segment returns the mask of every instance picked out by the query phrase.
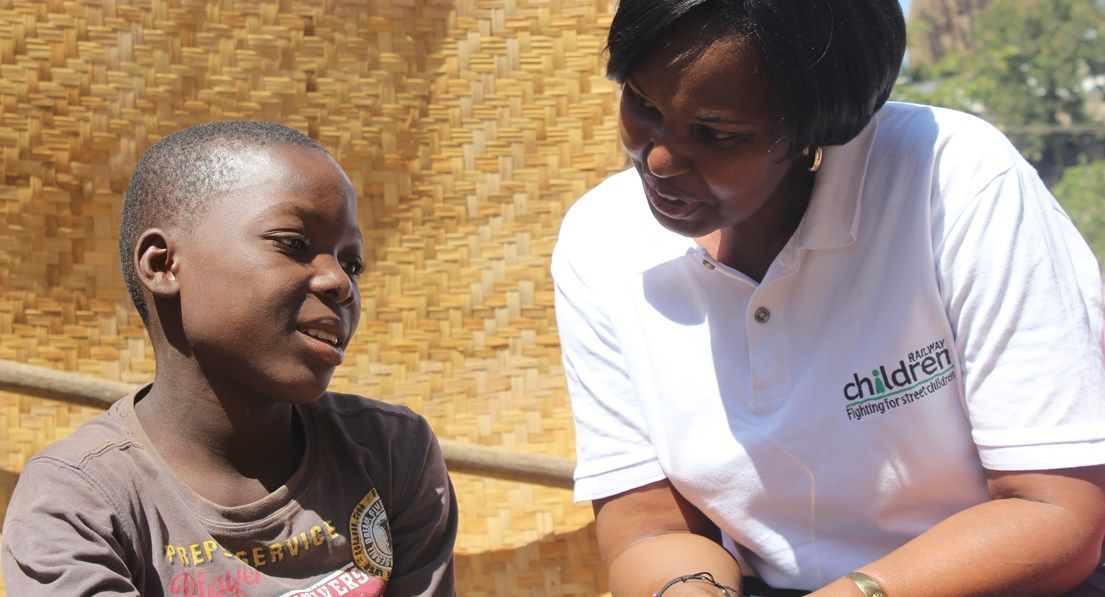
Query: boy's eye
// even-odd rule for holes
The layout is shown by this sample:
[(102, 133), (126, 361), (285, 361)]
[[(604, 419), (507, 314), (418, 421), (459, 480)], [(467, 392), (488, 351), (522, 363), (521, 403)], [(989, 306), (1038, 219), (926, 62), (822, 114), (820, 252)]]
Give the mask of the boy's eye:
[(271, 240), (282, 248), (294, 253), (301, 253), (306, 252), (310, 245), (310, 241), (307, 237), (300, 235), (283, 235), (271, 237)]
[(351, 278), (355, 278), (362, 274), (365, 269), (365, 265), (364, 262), (358, 259), (343, 261), (342, 264), (342, 268)]

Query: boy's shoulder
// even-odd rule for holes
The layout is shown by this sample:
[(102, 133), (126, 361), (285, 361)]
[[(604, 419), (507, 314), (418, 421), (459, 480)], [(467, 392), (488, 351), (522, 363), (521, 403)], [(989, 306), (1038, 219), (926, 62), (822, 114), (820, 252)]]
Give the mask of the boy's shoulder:
[[(112, 460), (122, 452), (137, 451), (146, 452), (141, 439), (132, 428), (134, 424), (133, 394), (119, 400), (103, 413), (77, 427), (70, 435), (47, 446), (28, 460), (27, 465), (50, 464), (62, 468), (81, 470), (104, 467), (113, 468)], [(406, 436), (413, 440), (426, 439), (432, 432), (425, 418), (406, 407), (356, 395), (336, 392), (326, 392), (320, 399), (307, 406), (313, 414), (313, 418), (327, 427), (340, 428), (344, 434), (355, 439), (359, 437), (384, 439)]]
[(448, 484), (443, 452), (439, 441), (425, 418), (405, 406), (391, 404), (350, 394), (328, 392), (308, 406), (306, 418), (313, 437), (313, 444), (319, 457), (320, 474), (345, 477), (353, 473), (373, 480), (389, 508), (402, 510), (404, 503), (416, 498), (407, 493), (427, 483)]
[[(79, 426), (66, 437), (46, 446), (25, 463), (8, 505), (5, 526), (14, 522), (16, 528), (22, 523), (14, 521), (66, 520), (79, 516), (105, 534), (112, 532), (113, 513), (121, 511), (120, 506), (141, 493), (151, 480), (150, 454), (130, 430), (124, 413), (134, 398), (133, 394), (119, 400), (105, 412)], [(135, 530), (130, 520), (120, 518), (117, 522), (129, 533)]]
[(388, 403), (352, 394), (327, 391), (319, 400), (308, 405), (313, 417), (322, 427), (321, 432), (339, 433), (358, 444), (410, 445), (414, 443), (429, 443), (433, 437), (433, 433), (426, 419), (406, 406)]
[(310, 404), (309, 408), (320, 416), (344, 419), (360, 419), (380, 425), (417, 426), (425, 424), (424, 418), (406, 406), (388, 403), (354, 394), (326, 391), (320, 399)]
[(132, 394), (119, 400), (106, 411), (79, 426), (67, 436), (47, 446), (37, 453), (27, 462), (27, 466), (41, 464), (52, 464), (61, 468), (84, 469), (94, 466), (120, 452), (136, 446), (137, 442), (133, 435), (127, 428), (124, 413), (125, 401), (134, 399)]

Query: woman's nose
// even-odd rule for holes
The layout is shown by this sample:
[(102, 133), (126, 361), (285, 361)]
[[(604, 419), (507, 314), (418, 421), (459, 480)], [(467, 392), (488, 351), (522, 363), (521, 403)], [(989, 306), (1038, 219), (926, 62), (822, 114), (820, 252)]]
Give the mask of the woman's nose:
[(659, 139), (653, 141), (646, 150), (645, 163), (650, 173), (658, 178), (670, 178), (686, 172), (689, 168), (689, 162), (686, 157), (680, 154), (669, 140)]

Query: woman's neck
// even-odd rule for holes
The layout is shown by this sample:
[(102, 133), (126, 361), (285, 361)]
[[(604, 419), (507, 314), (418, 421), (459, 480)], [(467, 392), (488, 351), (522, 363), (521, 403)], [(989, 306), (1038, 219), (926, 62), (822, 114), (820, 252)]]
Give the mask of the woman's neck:
[(758, 282), (762, 281), (774, 261), (789, 241), (801, 222), (811, 199), (814, 177), (801, 170), (790, 178), (794, 182), (779, 189), (755, 215), (733, 226), (720, 229), (696, 240), (715, 260), (741, 272)]

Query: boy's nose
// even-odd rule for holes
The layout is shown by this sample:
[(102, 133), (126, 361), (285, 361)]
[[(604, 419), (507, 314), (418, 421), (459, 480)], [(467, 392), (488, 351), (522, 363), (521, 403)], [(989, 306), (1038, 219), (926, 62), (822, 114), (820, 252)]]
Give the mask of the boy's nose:
[(311, 291), (316, 294), (325, 296), (337, 304), (345, 304), (351, 302), (355, 295), (355, 286), (353, 281), (342, 267), (338, 259), (331, 255), (319, 255), (316, 259), (316, 272), (311, 281)]

